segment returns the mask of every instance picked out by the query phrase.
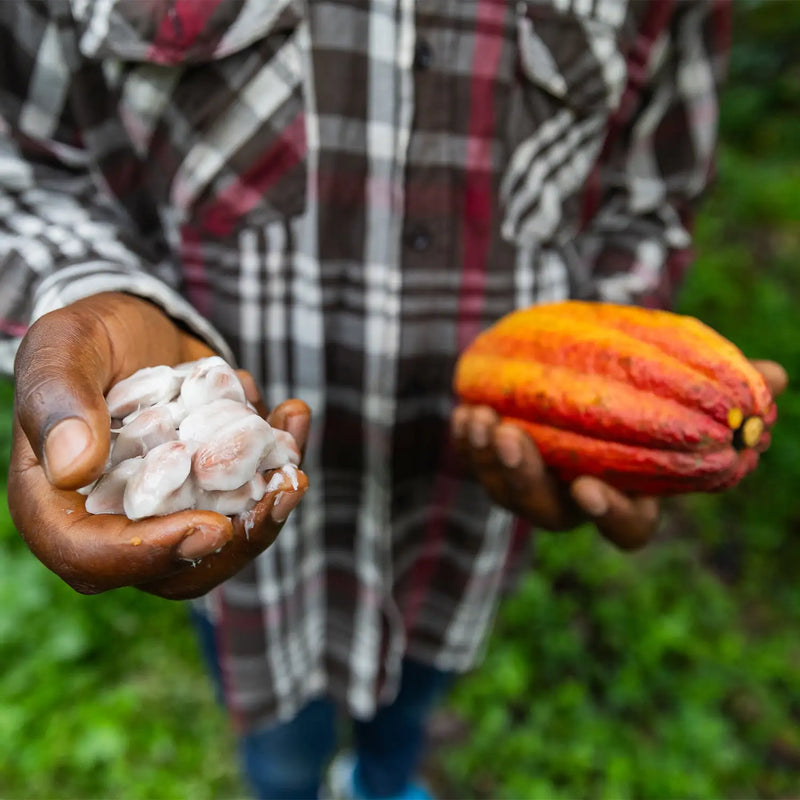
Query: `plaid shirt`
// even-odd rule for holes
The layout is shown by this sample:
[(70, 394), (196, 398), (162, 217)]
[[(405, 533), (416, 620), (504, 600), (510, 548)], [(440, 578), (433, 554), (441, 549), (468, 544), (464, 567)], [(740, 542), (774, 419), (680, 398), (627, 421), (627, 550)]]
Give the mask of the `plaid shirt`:
[(311, 405), (314, 419), (305, 465), (312, 488), (271, 549), (208, 598), (218, 622), (229, 705), (243, 727), (290, 715), (308, 698), (326, 690), (362, 718), (394, 693), (404, 653), (448, 670), (465, 671), (479, 659), (507, 571), (524, 536), (461, 469), (447, 443), (454, 358), (479, 331), (514, 307), (568, 296), (665, 305), (689, 258), (691, 209), (710, 176), (716, 129), (718, 84), (726, 56), (729, 10), (716, 1), (639, 0), (416, 0), (16, 0), (0, 3), (0, 321), (3, 368), (10, 372), (15, 345), (33, 319), (86, 295), (113, 289), (148, 297), (255, 376), (269, 404), (296, 395)]

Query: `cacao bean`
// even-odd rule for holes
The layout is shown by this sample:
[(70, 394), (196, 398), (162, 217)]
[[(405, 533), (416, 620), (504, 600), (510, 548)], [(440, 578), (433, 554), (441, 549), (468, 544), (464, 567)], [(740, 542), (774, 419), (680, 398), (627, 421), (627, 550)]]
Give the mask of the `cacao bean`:
[(247, 401), (236, 372), (219, 356), (171, 367), (165, 366), (145, 368), (111, 387), (106, 398), (111, 418), (111, 447), (103, 476), (79, 491), (87, 496), (85, 509), (90, 513), (125, 513), (131, 520), (198, 507), (224, 514), (244, 514), (268, 491), (263, 471), (283, 468), (271, 481), (277, 487), (282, 485), (283, 475), (290, 475), (296, 488), (300, 452), (291, 434), (272, 428)]
[(112, 418), (123, 418), (135, 411), (162, 402), (168, 402), (176, 398), (181, 387), (181, 376), (168, 366), (158, 366), (142, 369), (118, 383), (110, 389), (106, 397), (109, 413)]
[(273, 431), (266, 421), (253, 413), (238, 420), (234, 420), (216, 431), (213, 440), (197, 449), (192, 460), (195, 477), (200, 488), (209, 491), (231, 490), (239, 487), (255, 474), (262, 459), (275, 440)]
[(118, 432), (112, 444), (108, 464), (112, 467), (125, 460), (138, 456), (144, 456), (152, 449), (158, 445), (178, 438), (173, 422), (172, 416), (166, 406), (154, 406), (138, 413), (131, 422), (124, 425)]

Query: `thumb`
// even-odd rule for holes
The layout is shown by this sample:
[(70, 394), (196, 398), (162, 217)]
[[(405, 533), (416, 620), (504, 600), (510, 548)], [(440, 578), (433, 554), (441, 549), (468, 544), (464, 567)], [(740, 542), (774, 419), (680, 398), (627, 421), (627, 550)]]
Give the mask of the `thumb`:
[(43, 467), (51, 484), (62, 489), (76, 489), (99, 477), (108, 455), (110, 439), (110, 420), (103, 393), (111, 381), (113, 351), (105, 325), (98, 316), (80, 314), (69, 307), (45, 315), (32, 326), (21, 343), (15, 362), (15, 412), (37, 458)]

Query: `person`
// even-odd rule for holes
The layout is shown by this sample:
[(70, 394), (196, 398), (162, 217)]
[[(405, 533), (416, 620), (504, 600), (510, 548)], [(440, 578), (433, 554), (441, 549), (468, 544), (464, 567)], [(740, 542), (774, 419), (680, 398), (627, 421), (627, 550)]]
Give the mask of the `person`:
[[(0, 162), (0, 357), (17, 386), (8, 492), (13, 519), (33, 553), (79, 592), (92, 593), (129, 585), (171, 599), (196, 598), (198, 629), (238, 732), (246, 773), (259, 797), (316, 797), (334, 747), (339, 710), (354, 718), (355, 758), (335, 764), (339, 790), (354, 797), (425, 797), (416, 779), (426, 720), (452, 678), (479, 663), (497, 604), (523, 558), (530, 526), (559, 532), (590, 519), (605, 538), (626, 549), (643, 545), (655, 530), (659, 506), (653, 497), (629, 497), (588, 476), (563, 486), (546, 470), (532, 442), (485, 407), (456, 406), (450, 386), (455, 359), (478, 332), (515, 307), (568, 297), (667, 306), (689, 261), (692, 214), (712, 172), (720, 78), (725, 66), (730, 8), (713, 1), (651, 2), (377, 0), (361, 3), (326, 0), (110, 0), (0, 3), (2, 155)], [(265, 496), (248, 537), (239, 520), (197, 510), (139, 521), (86, 515), (77, 489), (101, 473), (110, 438), (103, 392), (139, 367), (191, 360), (216, 352), (242, 369), (248, 396), (305, 449), (301, 485)], [(779, 366), (760, 364), (776, 394), (786, 380)]]

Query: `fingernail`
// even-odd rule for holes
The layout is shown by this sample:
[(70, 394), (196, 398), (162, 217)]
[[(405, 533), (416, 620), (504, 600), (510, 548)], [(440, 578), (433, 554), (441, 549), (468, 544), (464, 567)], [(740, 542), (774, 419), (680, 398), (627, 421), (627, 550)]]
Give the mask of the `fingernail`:
[(596, 517), (600, 517), (606, 514), (610, 508), (607, 500), (602, 491), (597, 486), (584, 486), (580, 496), (580, 503), (583, 509), (591, 516)]
[(277, 523), (281, 523), (285, 521), (291, 511), (295, 508), (299, 501), (298, 496), (296, 492), (280, 492), (275, 498), (270, 514), (273, 521)]
[(47, 435), (44, 449), (45, 465), (49, 474), (69, 472), (74, 467), (75, 463), (91, 444), (93, 439), (91, 431), (87, 424), (82, 420), (77, 418), (68, 418), (57, 423)]
[(187, 560), (194, 561), (212, 554), (228, 543), (229, 539), (225, 531), (214, 528), (199, 528), (180, 542), (177, 549), (177, 553), (180, 558)]
[(488, 443), (488, 427), (478, 422), (473, 422), (469, 428), (469, 440), (473, 447), (480, 448), (486, 447)]
[(522, 448), (518, 437), (510, 431), (498, 435), (495, 440), (499, 458), (502, 464), (506, 467), (512, 469), (517, 468), (521, 464), (523, 456)]
[(451, 431), (453, 436), (458, 439), (465, 437), (466, 414), (463, 413), (463, 409), (456, 409), (453, 413), (451, 419)]

